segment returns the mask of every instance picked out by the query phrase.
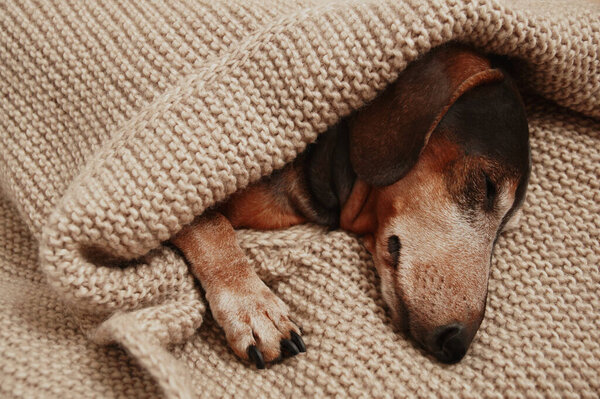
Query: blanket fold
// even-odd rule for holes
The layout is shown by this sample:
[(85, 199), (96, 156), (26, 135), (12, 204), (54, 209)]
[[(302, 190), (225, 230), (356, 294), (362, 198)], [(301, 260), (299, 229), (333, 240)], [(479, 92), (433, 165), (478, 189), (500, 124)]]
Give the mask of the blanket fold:
[[(415, 381), (428, 384), (424, 392), (433, 397), (438, 390), (482, 396), (526, 389), (561, 395), (569, 386), (548, 382), (543, 359), (538, 359), (539, 372), (525, 369), (530, 360), (520, 358), (515, 376), (508, 373), (513, 359), (497, 360), (511, 340), (497, 332), (506, 316), (514, 326), (531, 325), (544, 338), (546, 314), (535, 311), (535, 321), (521, 314), (531, 308), (507, 294), (517, 313), (501, 315), (503, 272), (511, 274), (520, 295), (537, 297), (545, 292), (535, 278), (570, 272), (570, 295), (558, 302), (558, 310), (539, 305), (551, 315), (575, 309), (581, 317), (561, 325), (580, 329), (587, 353), (581, 363), (569, 357), (569, 367), (582, 368), (576, 377), (566, 372), (556, 377), (563, 382), (576, 378), (578, 391), (589, 394), (598, 393), (598, 333), (589, 329), (599, 322), (598, 261), (598, 187), (591, 179), (599, 177), (600, 63), (600, 6), (582, 0), (560, 8), (535, 1), (445, 1), (389, 0), (153, 2), (117, 1), (95, 2), (23, 0), (0, 7), (0, 45), (2, 50), (0, 192), (13, 206), (39, 246), (39, 266), (35, 272), (77, 316), (80, 330), (97, 344), (119, 343), (151, 374), (168, 397), (263, 392), (259, 381), (243, 387), (254, 372), (237, 363), (205, 311), (200, 292), (181, 257), (164, 242), (206, 209), (293, 160), (320, 133), (372, 99), (412, 61), (436, 46), (455, 40), (507, 58), (524, 93), (531, 115), (535, 173), (522, 224), (533, 223), (534, 237), (544, 242), (544, 232), (566, 237), (560, 256), (527, 240), (527, 226), (501, 240), (490, 285), (491, 325), (482, 327), (481, 342), (474, 344), (474, 363), (459, 367), (460, 378), (452, 383), (453, 371), (433, 363), (390, 330), (369, 258), (355, 238), (305, 225), (282, 232), (239, 232), (239, 239), (258, 272), (292, 308), (308, 332), (308, 341), (328, 358), (309, 353), (292, 361), (298, 370), (284, 363), (267, 371), (271, 393), (347, 394), (354, 396), (416, 393), (422, 388)], [(347, 373), (332, 331), (368, 343), (372, 357), (350, 356), (357, 369)], [(240, 373), (239, 381), (231, 385), (214, 382), (207, 370), (218, 365)], [(555, 218), (571, 213), (577, 227), (535, 221), (547, 208)], [(389, 359), (390, 354), (404, 351), (406, 356), (420, 357), (418, 371)], [(489, 372), (485, 363), (500, 365), (503, 384), (471, 377)], [(382, 390), (365, 381), (380, 381), (405, 372), (404, 386), (385, 384)], [(543, 202), (544, 190), (558, 191), (559, 209)], [(277, 385), (275, 376), (295, 374), (300, 380)], [(550, 155), (572, 160), (551, 173), (555, 165)], [(351, 318), (359, 319), (360, 331), (347, 330)], [(574, 178), (573, 195), (559, 187)], [(368, 340), (368, 329), (375, 328), (380, 341)], [(318, 384), (302, 383), (306, 376), (323, 379)], [(553, 299), (561, 290), (552, 286), (546, 294)], [(537, 263), (548, 256), (553, 267)], [(520, 278), (536, 288), (521, 288)], [(566, 272), (555, 268), (567, 259)], [(334, 323), (323, 310), (330, 305)], [(360, 314), (344, 319), (349, 309)], [(558, 354), (550, 362), (562, 364)], [(585, 157), (581, 164), (572, 153)]]

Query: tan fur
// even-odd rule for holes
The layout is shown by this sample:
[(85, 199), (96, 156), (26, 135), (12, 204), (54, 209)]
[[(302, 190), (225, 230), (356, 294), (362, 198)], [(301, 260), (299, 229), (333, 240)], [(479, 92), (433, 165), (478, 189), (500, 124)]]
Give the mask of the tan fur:
[(263, 282), (248, 263), (243, 252), (236, 242), (234, 229), (228, 219), (218, 212), (207, 212), (177, 234), (172, 241), (184, 254), (190, 265), (192, 272), (202, 284), (214, 318), (224, 330), (229, 344), (238, 357), (249, 359), (246, 350), (251, 345), (256, 345), (263, 354), (265, 361), (272, 361), (280, 356), (280, 340), (290, 338), (290, 331), (300, 332), (298, 327), (288, 317), (289, 309)]
[[(471, 336), (475, 334), (484, 313), (489, 263), (494, 237), (502, 219), (513, 203), (516, 183), (509, 178), (499, 188), (497, 210), (489, 215), (482, 215), (474, 220), (468, 220), (464, 211), (459, 208), (451, 190), (452, 186), (444, 175), (449, 167), (464, 170), (479, 162), (463, 155), (457, 147), (442, 137), (433, 137), (423, 153), (420, 162), (402, 179), (393, 185), (381, 188), (371, 188), (368, 195), (361, 192), (364, 202), (354, 218), (354, 224), (348, 224), (347, 228), (366, 237), (366, 248), (372, 253), (381, 281), (382, 292), (396, 324), (403, 328), (408, 328), (415, 339), (425, 343), (429, 332), (440, 326), (456, 322), (464, 323)], [(387, 249), (387, 240), (390, 235), (398, 235), (402, 243), (399, 265), (395, 267), (390, 264), (390, 256)], [(372, 231), (365, 230), (359, 220), (371, 220)], [(410, 325), (402, 325), (403, 321), (408, 321)]]
[(250, 227), (263, 230), (284, 228), (299, 224), (306, 222), (306, 219), (295, 213), (293, 209), (282, 201), (280, 196), (276, 195), (265, 183), (260, 183), (232, 196), (231, 200), (226, 203), (223, 209), (223, 213), (226, 214), (232, 225), (237, 228)]
[[(469, 335), (474, 335), (483, 316), (487, 286), (488, 271), (494, 235), (504, 215), (513, 204), (516, 182), (507, 177), (499, 187), (497, 211), (490, 215), (468, 222), (453, 196), (457, 188), (464, 184), (460, 177), (467, 169), (478, 166), (483, 160), (464, 156), (459, 147), (440, 134), (432, 137), (414, 168), (402, 179), (388, 187), (373, 187), (358, 179), (341, 212), (340, 227), (361, 236), (367, 249), (372, 255), (381, 280), (382, 294), (391, 311), (395, 323), (401, 328), (407, 328), (415, 339), (426, 345), (430, 332), (438, 326), (460, 321), (467, 327)], [(239, 357), (248, 359), (246, 351), (249, 345), (257, 345), (267, 362), (280, 357), (280, 339), (289, 338), (289, 331), (299, 332), (299, 328), (290, 321), (288, 307), (272, 293), (251, 268), (236, 242), (233, 227), (247, 227), (261, 229), (283, 228), (306, 221), (291, 203), (296, 197), (308, 201), (301, 187), (293, 186), (296, 171), (283, 170), (280, 180), (264, 180), (235, 195), (218, 209), (223, 213), (212, 211), (198, 218), (171, 240), (181, 249), (203, 287), (215, 319), (225, 331), (229, 344)], [(400, 236), (402, 244), (399, 266), (391, 266), (386, 239), (393, 234)], [(448, 169), (461, 171), (458, 178), (447, 180)]]
[[(491, 253), (495, 236), (503, 218), (514, 202), (517, 178), (489, 160), (468, 155), (444, 133), (434, 129), (452, 104), (469, 88), (502, 79), (502, 72), (490, 68), (489, 60), (463, 49), (444, 49), (430, 72), (447, 76), (428, 76), (429, 81), (445, 80), (444, 90), (436, 91), (437, 84), (421, 85), (421, 74), (412, 72), (397, 81), (391, 89), (403, 89), (399, 94), (389, 89), (351, 120), (350, 157), (361, 164), (364, 177), (359, 172), (349, 197), (342, 206), (339, 220), (341, 228), (361, 236), (367, 249), (372, 255), (381, 280), (382, 293), (397, 325), (409, 331), (414, 338), (425, 346), (429, 345), (436, 328), (458, 322), (465, 327), (469, 343), (483, 318)], [(247, 360), (247, 347), (256, 344), (267, 362), (280, 356), (280, 339), (290, 338), (290, 331), (300, 331), (289, 319), (287, 306), (274, 295), (250, 267), (236, 241), (233, 228), (276, 229), (320, 219), (312, 205), (303, 171), (302, 154), (296, 161), (235, 195), (216, 209), (198, 218), (171, 240), (185, 255), (195, 276), (200, 280), (215, 319), (225, 331), (229, 343), (237, 355)], [(380, 173), (383, 166), (369, 163), (373, 158), (364, 154), (387, 152), (391, 160), (397, 157), (396, 148), (405, 148), (407, 158), (415, 158), (416, 164), (392, 184), (367, 182), (369, 173)], [(476, 201), (476, 195), (464, 200), (464, 188), (472, 186), (477, 176), (483, 176), (483, 169), (498, 189), (494, 209), (469, 212), (464, 202)], [(398, 236), (401, 246), (397, 264), (393, 264), (388, 248), (388, 240), (391, 235)], [(394, 136), (389, 131), (394, 129), (389, 120), (400, 121), (399, 127), (421, 130), (422, 140), (414, 140), (413, 130)], [(415, 125), (404, 122), (411, 117), (420, 122)], [(428, 113), (428, 118), (418, 118), (420, 112)], [(431, 98), (438, 106), (430, 108)], [(400, 95), (403, 105), (396, 106)], [(379, 175), (380, 181), (386, 181), (386, 176)]]

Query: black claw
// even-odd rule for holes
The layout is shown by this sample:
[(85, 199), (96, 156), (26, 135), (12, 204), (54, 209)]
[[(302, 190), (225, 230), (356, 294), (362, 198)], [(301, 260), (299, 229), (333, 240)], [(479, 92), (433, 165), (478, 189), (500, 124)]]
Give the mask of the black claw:
[(295, 331), (291, 331), (290, 333), (291, 335), (291, 339), (294, 343), (300, 352), (306, 352), (306, 348), (305, 344), (302, 339)]
[(286, 339), (282, 339), (280, 342), (280, 346), (282, 355), (286, 357), (289, 357), (297, 355), (300, 352), (297, 346), (290, 340)]
[(257, 368), (259, 369), (263, 369), (265, 368), (265, 364), (262, 353), (261, 353), (255, 345), (252, 345), (248, 347), (247, 352), (248, 356), (252, 362), (254, 362)]

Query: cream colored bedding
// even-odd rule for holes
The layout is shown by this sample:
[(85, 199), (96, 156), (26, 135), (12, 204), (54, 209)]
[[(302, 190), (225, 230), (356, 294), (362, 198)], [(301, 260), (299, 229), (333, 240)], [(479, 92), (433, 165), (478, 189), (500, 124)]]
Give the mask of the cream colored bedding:
[[(21, 0), (0, 4), (0, 392), (7, 397), (308, 397), (598, 397), (600, 390), (600, 121), (600, 12), (597, 3), (522, 1), (273, 1), (41, 1)], [(393, 331), (380, 295), (372, 262), (356, 237), (307, 225), (276, 232), (239, 231), (238, 238), (261, 277), (291, 308), (293, 317), (302, 325), (309, 352), (259, 371), (239, 361), (227, 347), (181, 257), (162, 243), (206, 208), (292, 160), (317, 134), (373, 97), (418, 55), (451, 39), (468, 43), (482, 50), (511, 57), (525, 95), (530, 120), (533, 172), (520, 224), (499, 239), (493, 260), (486, 317), (464, 361), (454, 366), (440, 365)]]

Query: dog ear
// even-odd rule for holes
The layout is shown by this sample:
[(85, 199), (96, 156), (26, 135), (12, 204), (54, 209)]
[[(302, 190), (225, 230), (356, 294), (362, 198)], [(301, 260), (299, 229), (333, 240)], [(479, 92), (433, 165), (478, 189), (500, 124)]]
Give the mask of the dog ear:
[(478, 85), (500, 81), (505, 77), (500, 70), (491, 68), (489, 60), (462, 46), (446, 45), (433, 50), (420, 59), (410, 64), (397, 80), (372, 102), (357, 112), (350, 120), (350, 160), (358, 177), (368, 183), (377, 186), (383, 186), (391, 184), (403, 177), (415, 164), (429, 137), (452, 104), (466, 91)]

